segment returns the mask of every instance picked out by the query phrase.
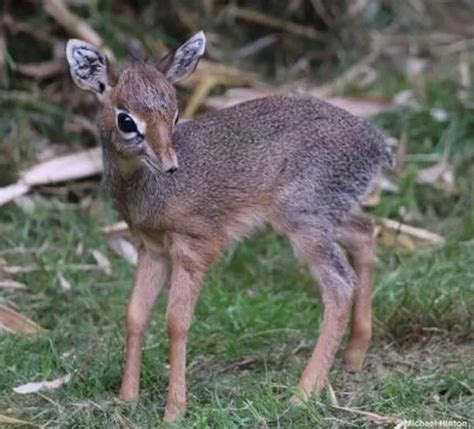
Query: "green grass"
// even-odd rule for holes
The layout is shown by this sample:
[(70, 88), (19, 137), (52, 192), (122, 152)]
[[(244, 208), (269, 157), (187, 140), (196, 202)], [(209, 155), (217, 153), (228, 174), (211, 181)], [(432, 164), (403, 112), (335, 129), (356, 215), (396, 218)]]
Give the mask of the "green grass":
[[(42, 208), (29, 215), (14, 206), (2, 210), (1, 219), (6, 230), (2, 237), (2, 256), (9, 264), (32, 265), (37, 269), (17, 278), (29, 286), (26, 292), (2, 292), (2, 297), (51, 331), (48, 335), (30, 338), (0, 334), (0, 412), (52, 427), (155, 427), (161, 424), (167, 381), (167, 343), (164, 326), (165, 292), (161, 298), (147, 339), (143, 364), (141, 401), (134, 406), (125, 406), (114, 400), (120, 381), (124, 340), (124, 308), (133, 270), (107, 249), (105, 236), (99, 231), (99, 222), (73, 207), (64, 209)], [(290, 248), (283, 239), (267, 234), (231, 250), (209, 273), (190, 334), (188, 372), (189, 408), (182, 427), (331, 427), (345, 422), (356, 427), (372, 427), (362, 417), (333, 409), (326, 397), (299, 410), (290, 409), (288, 399), (316, 340), (322, 309), (316, 288), (305, 269), (295, 262)], [(473, 280), (474, 253), (468, 243), (452, 243), (440, 251), (410, 255), (384, 250), (379, 252), (374, 307), (375, 338), (363, 373), (355, 376), (344, 373), (338, 358), (330, 379), (341, 405), (388, 415), (397, 415), (412, 419), (472, 419), (474, 378), (472, 328), (474, 303)], [(56, 378), (67, 373), (73, 374), (72, 381), (59, 390), (24, 396), (13, 393), (12, 388), (27, 381)], [(110, 277), (99, 271), (84, 271), (82, 266), (93, 263), (91, 249), (99, 249), (109, 257), (113, 265), (113, 273)], [(62, 273), (72, 284), (71, 292), (61, 292), (57, 273)], [(18, 245), (33, 251), (13, 252)], [(76, 251), (80, 242), (85, 250), (79, 256)]]
[[(398, 181), (400, 193), (385, 196), (372, 215), (398, 218), (408, 213), (411, 222), (447, 237), (444, 249), (409, 253), (393, 248), (378, 248), (374, 307), (374, 338), (363, 373), (356, 375), (345, 374), (337, 357), (330, 381), (341, 406), (405, 419), (474, 421), (474, 115), (456, 99), (456, 77), (451, 70), (442, 70), (441, 74), (427, 78), (427, 92), (419, 110), (404, 109), (377, 117), (377, 122), (389, 135), (406, 136), (409, 155), (441, 154), (450, 147), (450, 162), (454, 163), (459, 193), (450, 194), (416, 183), (416, 171), (431, 164), (410, 160)], [(77, 196), (71, 191), (60, 197), (43, 187), (32, 214), (13, 204), (0, 209), (0, 255), (9, 265), (32, 266), (34, 270), (14, 277), (28, 286), (26, 292), (0, 290), (0, 299), (50, 330), (48, 334), (29, 338), (0, 333), (0, 414), (15, 416), (45, 427), (117, 427), (150, 428), (161, 426), (167, 382), (167, 341), (164, 323), (167, 290), (161, 296), (146, 342), (143, 364), (140, 402), (128, 407), (116, 401), (122, 371), (125, 305), (134, 270), (110, 250), (100, 227), (116, 220), (107, 202), (104, 209), (91, 213), (77, 203)], [(288, 400), (317, 339), (322, 310), (317, 288), (304, 267), (298, 265), (286, 240), (269, 233), (232, 249), (209, 271), (190, 333), (188, 360), (189, 409), (180, 426), (202, 428), (254, 428), (375, 427), (361, 415), (332, 408), (327, 393), (298, 410), (289, 407)], [(0, 186), (12, 182), (18, 166), (30, 164), (35, 158), (37, 136), (44, 136), (51, 141), (68, 141), (64, 150), (93, 143), (67, 128), (72, 108), (60, 109), (56, 105), (43, 102), (27, 103), (2, 99), (0, 109), (8, 109), (9, 115), (0, 117), (0, 143), (9, 156), (0, 162)], [(72, 373), (71, 382), (56, 390), (21, 396), (11, 388), (30, 381), (55, 378)], [(113, 275), (85, 268), (95, 263), (91, 251), (98, 248), (112, 261)], [(394, 93), (408, 86), (399, 76), (387, 75), (387, 81), (378, 81), (377, 92)], [(433, 119), (430, 109), (442, 106), (447, 112), (447, 122), (440, 123)], [(69, 292), (61, 291), (58, 274), (64, 275), (73, 286)], [(112, 24), (103, 23), (105, 33), (112, 32)]]

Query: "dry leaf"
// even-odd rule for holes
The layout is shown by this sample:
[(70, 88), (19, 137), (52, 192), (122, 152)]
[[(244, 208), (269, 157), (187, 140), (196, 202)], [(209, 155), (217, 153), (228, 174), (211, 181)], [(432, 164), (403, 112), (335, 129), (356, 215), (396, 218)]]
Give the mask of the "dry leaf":
[(212, 76), (213, 79), (217, 81), (222, 85), (226, 85), (239, 86), (253, 84), (251, 85), (261, 84), (258, 74), (246, 71), (233, 67), (225, 65), (212, 61), (206, 59), (202, 59), (199, 64), (196, 70), (184, 81), (180, 85), (187, 87), (191, 86), (194, 87), (199, 82)]
[(452, 194), (456, 194), (459, 190), (455, 182), (454, 173), (454, 167), (446, 161), (446, 156), (441, 161), (433, 166), (418, 171), (417, 178), (418, 183), (431, 185), (437, 189), (443, 190)]
[(29, 335), (42, 334), (49, 332), (29, 319), (12, 309), (0, 303), (0, 328), (8, 332), (15, 334)]
[(369, 117), (393, 109), (394, 105), (390, 101), (382, 100), (376, 98), (334, 97), (328, 97), (320, 88), (304, 89), (294, 89), (291, 91), (286, 90), (281, 91), (273, 89), (263, 90), (251, 88), (234, 88), (227, 91), (224, 95), (208, 97), (205, 103), (207, 107), (218, 109), (226, 108), (239, 103), (272, 95), (279, 93), (302, 93), (309, 94), (315, 97), (320, 98), (357, 116), (364, 117)]
[(112, 274), (112, 270), (110, 262), (106, 256), (103, 253), (96, 249), (94, 249), (93, 251), (92, 249), (92, 254), (97, 263), (99, 267), (105, 274), (110, 276)]
[(6, 204), (6, 203), (26, 194), (30, 190), (30, 186), (23, 183), (15, 183), (17, 184), (10, 185), (6, 187), (0, 188), (0, 206)]
[(14, 388), (13, 389), (14, 392), (20, 394), (26, 394), (39, 392), (41, 390), (49, 390), (58, 388), (64, 384), (69, 382), (71, 378), (71, 374), (66, 374), (65, 376), (49, 381), (45, 381), (33, 382), (27, 383)]
[(123, 257), (125, 259), (131, 264), (135, 266), (137, 265), (138, 258), (138, 254), (136, 249), (134, 245), (129, 241), (121, 237), (110, 237), (108, 242), (111, 249), (115, 251), (118, 255)]
[(377, 230), (377, 238), (379, 243), (386, 247), (399, 249), (404, 250), (411, 252), (415, 251), (417, 247), (415, 243), (411, 238), (406, 235), (396, 231), (379, 227)]
[(334, 390), (331, 384), (329, 383), (327, 383), (327, 390), (329, 397), (331, 405), (336, 406), (336, 407), (339, 406), (338, 400)]
[[(363, 98), (347, 97), (325, 97), (325, 101), (347, 111), (356, 116), (364, 118), (368, 118), (393, 109), (392, 103), (388, 101), (378, 100), (375, 98), (371, 99), (370, 97)], [(317, 97), (317, 93), (313, 95)]]
[(26, 265), (22, 267), (23, 266), (17, 265), (4, 265), (0, 264), (0, 272), (7, 274), (13, 275), (23, 273), (30, 273), (38, 269), (35, 265)]
[(12, 417), (2, 414), (0, 414), (0, 424), (11, 425), (25, 425), (31, 427), (39, 427), (39, 426), (33, 423), (23, 420)]
[(128, 227), (126, 222), (122, 221), (121, 221), (114, 224), (105, 226), (101, 228), (101, 231), (107, 234), (115, 234), (128, 233), (129, 231)]
[(28, 287), (24, 284), (13, 280), (7, 279), (3, 279), (5, 280), (0, 280), (0, 289), (7, 289), (24, 290)]
[(100, 148), (91, 149), (80, 151), (75, 153), (54, 158), (39, 164), (22, 173), (20, 182), (31, 186), (48, 184), (84, 178), (102, 172), (102, 157)]
[(4, 204), (26, 194), (32, 186), (49, 184), (72, 180), (81, 179), (102, 172), (102, 157), (100, 148), (80, 151), (75, 153), (54, 158), (36, 165), (21, 174), (20, 181), (15, 184), (0, 189), (0, 205)]
[(58, 278), (61, 290), (64, 292), (69, 292), (72, 288), (72, 286), (70, 282), (66, 279), (62, 273), (58, 273)]

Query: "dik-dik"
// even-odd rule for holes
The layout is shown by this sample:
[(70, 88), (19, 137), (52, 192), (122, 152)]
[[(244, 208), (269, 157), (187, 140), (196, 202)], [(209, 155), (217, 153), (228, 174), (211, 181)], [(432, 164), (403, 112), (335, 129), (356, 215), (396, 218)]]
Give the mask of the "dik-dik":
[[(293, 401), (304, 400), (323, 389), (352, 310), (352, 328), (344, 354), (345, 367), (351, 371), (360, 371), (371, 337), (371, 299), (374, 250), (374, 229), (371, 221), (360, 212), (359, 204), (382, 167), (392, 165), (392, 157), (380, 132), (370, 124), (320, 100), (304, 96), (271, 96), (203, 115), (194, 120), (177, 125), (178, 109), (174, 84), (186, 78), (195, 68), (205, 49), (205, 35), (200, 32), (156, 63), (135, 60), (119, 75), (114, 74), (104, 53), (84, 41), (70, 40), (67, 45), (67, 56), (73, 81), (81, 88), (94, 92), (101, 103), (100, 125), (102, 140), (105, 184), (133, 235), (140, 244), (138, 266), (127, 310), (125, 367), (119, 398), (124, 401), (136, 401), (139, 391), (140, 365), (144, 337), (157, 296), (165, 283), (171, 282), (166, 318), (170, 347), (170, 373), (164, 420), (173, 421), (186, 409), (186, 343), (193, 312), (199, 296), (206, 269), (221, 256), (229, 244), (267, 226), (288, 237), (298, 258), (306, 264), (319, 285), (324, 306), (324, 316), (318, 341), (302, 375)], [(348, 263), (341, 247), (348, 252), (352, 265)]]

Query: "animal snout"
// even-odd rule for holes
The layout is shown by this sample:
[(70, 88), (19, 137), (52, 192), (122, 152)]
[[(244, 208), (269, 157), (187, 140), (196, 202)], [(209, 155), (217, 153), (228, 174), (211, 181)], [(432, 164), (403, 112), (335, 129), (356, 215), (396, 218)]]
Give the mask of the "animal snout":
[(178, 168), (175, 166), (173, 166), (169, 168), (165, 171), (169, 173), (175, 173), (173, 172), (177, 171)]

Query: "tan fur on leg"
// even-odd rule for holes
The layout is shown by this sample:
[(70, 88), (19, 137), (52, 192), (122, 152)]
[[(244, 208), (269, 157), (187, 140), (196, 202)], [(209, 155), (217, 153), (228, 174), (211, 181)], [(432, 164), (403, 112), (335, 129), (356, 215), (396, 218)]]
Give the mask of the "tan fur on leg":
[(357, 372), (361, 370), (372, 335), (371, 316), (373, 281), (374, 249), (375, 245), (374, 228), (372, 220), (366, 217), (362, 214), (355, 214), (343, 226), (339, 232), (339, 242), (347, 249), (352, 260), (357, 277), (357, 282), (352, 313), (352, 322), (350, 338), (344, 352), (344, 359), (346, 371)]
[(157, 297), (168, 276), (168, 262), (165, 257), (157, 253), (152, 254), (142, 247), (139, 252), (138, 268), (136, 274), (134, 286), (128, 303), (126, 324), (127, 332), (125, 366), (119, 397), (122, 401), (130, 402), (138, 398), (140, 375), (140, 368), (144, 334), (148, 326), (150, 317)]

